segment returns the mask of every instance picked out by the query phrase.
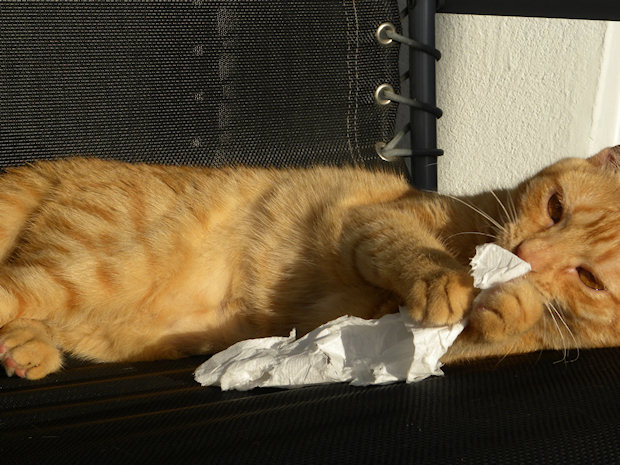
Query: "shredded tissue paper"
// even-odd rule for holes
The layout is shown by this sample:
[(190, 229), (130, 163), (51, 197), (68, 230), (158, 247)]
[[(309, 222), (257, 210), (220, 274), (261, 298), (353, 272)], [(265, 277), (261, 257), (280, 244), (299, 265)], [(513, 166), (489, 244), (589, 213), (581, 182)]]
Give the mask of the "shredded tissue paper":
[[(404, 380), (409, 383), (422, 380), (432, 375), (441, 375), (441, 358), (464, 328), (463, 323), (440, 327), (426, 328), (419, 327), (409, 316), (406, 308), (401, 307), (400, 312), (374, 320), (367, 320), (351, 316), (344, 316), (332, 321), (296, 340), (295, 329), (286, 337), (272, 337), (253, 339), (239, 342), (213, 356), (197, 368), (194, 379), (203, 386), (220, 386), (222, 390), (248, 390), (257, 387), (281, 387), (290, 388), (318, 384), (338, 382), (348, 382), (354, 385), (384, 384)], [(494, 244), (486, 244), (477, 247), (475, 256), (471, 262), (475, 286), (481, 289), (487, 289), (499, 283), (513, 279), (530, 271), (530, 265), (506, 250)]]

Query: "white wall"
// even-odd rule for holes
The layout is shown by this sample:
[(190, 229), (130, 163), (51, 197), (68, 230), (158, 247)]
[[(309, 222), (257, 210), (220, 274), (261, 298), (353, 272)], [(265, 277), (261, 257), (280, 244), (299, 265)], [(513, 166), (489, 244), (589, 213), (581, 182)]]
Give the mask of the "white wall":
[(593, 124), (590, 141), (590, 151), (594, 152), (602, 147), (620, 144), (620, 22), (609, 23), (605, 34), (603, 60), (597, 98), (595, 102)]
[(439, 161), (439, 191), (453, 193), (471, 193), (490, 187), (511, 186), (546, 165), (564, 156), (585, 156), (607, 145), (620, 143), (620, 38), (618, 24), (596, 21), (456, 15), (438, 15), (436, 21), (437, 45), (444, 57), (437, 63), (437, 87), (438, 105), (445, 111), (438, 123), (438, 144), (446, 153)]

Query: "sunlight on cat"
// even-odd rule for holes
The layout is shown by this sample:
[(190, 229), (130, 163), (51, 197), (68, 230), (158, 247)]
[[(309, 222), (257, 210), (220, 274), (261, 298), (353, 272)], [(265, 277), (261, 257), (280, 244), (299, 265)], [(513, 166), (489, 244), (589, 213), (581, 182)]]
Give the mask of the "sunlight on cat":
[[(620, 147), (609, 148), (588, 159), (564, 159), (511, 189), (458, 197), (415, 191), (401, 176), (355, 168), (318, 167), (309, 169), (209, 168), (147, 165), (78, 158), (41, 162), (9, 169), (0, 179), (0, 357), (7, 373), (35, 380), (61, 368), (63, 353), (94, 361), (150, 360), (216, 352), (248, 337), (285, 336), (295, 327), (300, 336), (342, 315), (376, 319), (406, 305), (415, 321), (432, 327), (467, 320), (468, 325), (442, 360), (449, 362), (547, 349), (561, 350), (565, 359), (569, 350), (620, 345), (620, 206)], [(478, 245), (493, 241), (531, 264), (532, 271), (478, 296), (467, 266)]]

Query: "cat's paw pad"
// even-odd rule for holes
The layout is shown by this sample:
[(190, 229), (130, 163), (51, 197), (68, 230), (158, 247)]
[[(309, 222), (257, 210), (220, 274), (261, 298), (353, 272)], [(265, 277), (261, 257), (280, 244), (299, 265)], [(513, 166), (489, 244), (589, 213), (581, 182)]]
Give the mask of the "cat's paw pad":
[(473, 279), (468, 273), (449, 270), (431, 274), (415, 282), (406, 301), (411, 317), (416, 321), (426, 326), (437, 326), (453, 324), (462, 320), (466, 315), (471, 307), (476, 291), (473, 286)]
[(503, 284), (481, 292), (474, 302), (473, 309), (468, 322), (468, 331), (477, 335), (477, 339), (489, 342), (499, 342), (527, 331), (539, 321), (543, 313), (543, 307), (542, 298), (533, 285), (524, 279)]
[(38, 337), (38, 331), (26, 328), (3, 330), (0, 336), (0, 359), (8, 376), (16, 375), (23, 378), (32, 379), (39, 379), (60, 368), (62, 360), (60, 351), (45, 338)]

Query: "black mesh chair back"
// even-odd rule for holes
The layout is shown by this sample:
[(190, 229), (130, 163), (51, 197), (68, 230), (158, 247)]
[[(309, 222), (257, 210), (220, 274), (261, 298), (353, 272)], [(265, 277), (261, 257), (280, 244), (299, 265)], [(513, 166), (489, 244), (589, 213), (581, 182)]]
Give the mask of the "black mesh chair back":
[(394, 132), (397, 105), (377, 105), (372, 93), (383, 82), (399, 88), (398, 47), (382, 47), (374, 36), (378, 25), (387, 21), (400, 28), (398, 6), (395, 1), (345, 2), (306, 0), (267, 2), (251, 0), (198, 0), (183, 2), (46, 2), (3, 2), (0, 12), (0, 79), (1, 125), (0, 166), (13, 165), (41, 158), (81, 155), (136, 161), (210, 165), (243, 164), (276, 166), (344, 163), (377, 164), (376, 142), (390, 140)]

